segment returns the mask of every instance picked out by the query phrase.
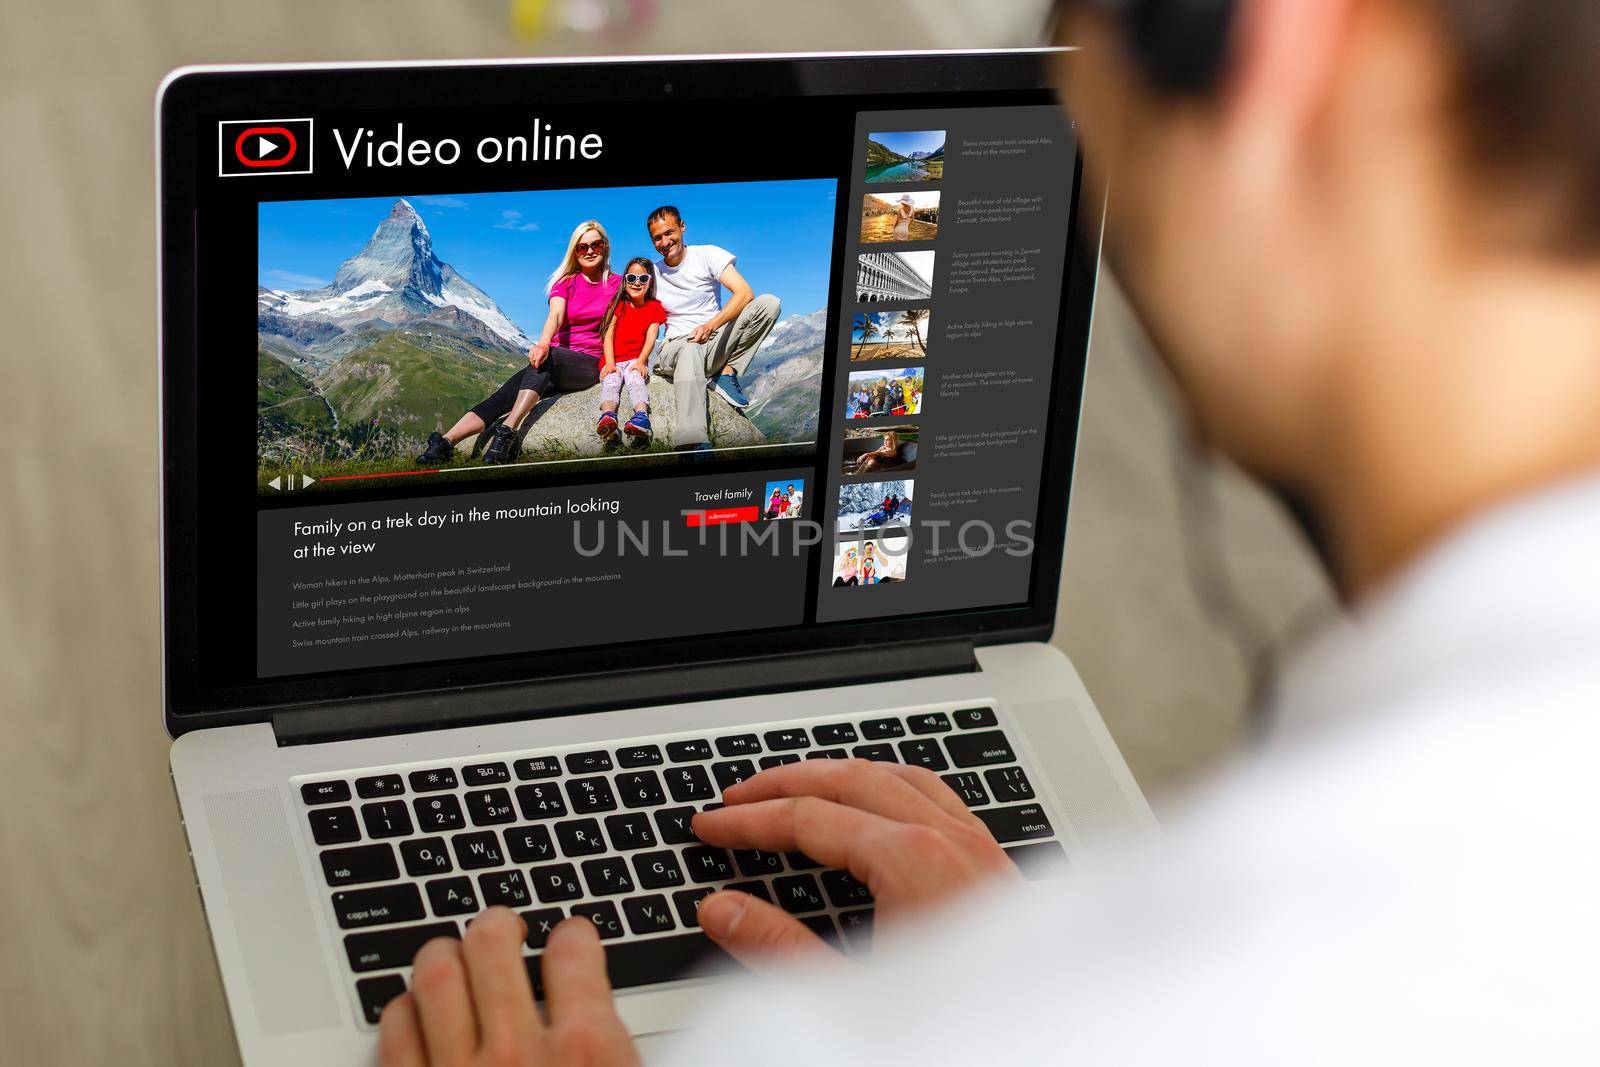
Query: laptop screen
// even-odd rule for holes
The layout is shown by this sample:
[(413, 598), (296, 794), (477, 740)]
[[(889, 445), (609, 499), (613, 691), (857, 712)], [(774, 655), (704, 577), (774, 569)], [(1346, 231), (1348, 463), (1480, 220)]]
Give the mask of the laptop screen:
[[(854, 60), (848, 89), (797, 86), (734, 62), (187, 75), (164, 98), (166, 459), (194, 472), (191, 507), (168, 497), (169, 696), (203, 707), (471, 680), (636, 669), (688, 640), (707, 657), (781, 645), (785, 635), (856, 631), (916, 637), (918, 621), (1030, 607), (1042, 540), (1060, 555), (1044, 487), (1053, 419), (1081, 390), (1082, 336), (1062, 360), (1079, 165), (1074, 135), (1059, 107), (1037, 86), (1007, 84), (917, 92), (917, 63)], [(174, 219), (177, 188), (193, 211)]]

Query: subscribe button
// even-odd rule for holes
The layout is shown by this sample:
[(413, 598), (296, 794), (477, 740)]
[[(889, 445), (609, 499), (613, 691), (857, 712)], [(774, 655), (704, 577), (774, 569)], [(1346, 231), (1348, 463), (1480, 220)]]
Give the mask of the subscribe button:
[(755, 522), (760, 516), (759, 508), (755, 506), (740, 506), (687, 512), (685, 516), (688, 527), (696, 527), (740, 523)]
[(219, 121), (219, 176), (231, 176), (279, 174), (308, 174), (312, 172), (312, 149), (313, 119)]

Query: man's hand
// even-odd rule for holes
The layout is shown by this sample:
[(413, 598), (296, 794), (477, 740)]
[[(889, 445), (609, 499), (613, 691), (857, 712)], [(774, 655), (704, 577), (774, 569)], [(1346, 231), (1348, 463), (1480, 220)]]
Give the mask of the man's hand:
[(630, 1035), (615, 1012), (603, 949), (593, 925), (586, 919), (568, 918), (552, 931), (542, 955), (542, 977), (546, 992), (547, 1020), (540, 1020), (520, 949), (527, 927), (511, 910), (495, 906), (471, 921), (461, 942), (440, 937), (424, 945), (415, 957), (411, 990), (390, 1002), (382, 1015), (379, 1038), (380, 1060), (385, 1067), (480, 1067), (515, 1064), (532, 1067), (637, 1067), (640, 1061)]
[(718, 328), (709, 321), (694, 328), (687, 336), (691, 342), (699, 344), (706, 343), (714, 337)]
[(536, 369), (547, 359), (550, 346), (543, 342), (535, 342), (528, 351), (528, 356), (531, 366)]
[[(878, 919), (893, 923), (989, 881), (1020, 881), (1020, 874), (984, 826), (937, 775), (923, 768), (860, 760), (812, 760), (772, 768), (724, 791), (725, 807), (694, 816), (693, 831), (705, 843), (721, 847), (803, 852), (823, 865), (845, 869), (869, 887), (876, 901)], [(698, 912), (703, 930), (738, 959), (757, 964), (830, 952), (819, 938), (795, 918), (779, 908), (742, 893), (725, 891), (705, 898)]]

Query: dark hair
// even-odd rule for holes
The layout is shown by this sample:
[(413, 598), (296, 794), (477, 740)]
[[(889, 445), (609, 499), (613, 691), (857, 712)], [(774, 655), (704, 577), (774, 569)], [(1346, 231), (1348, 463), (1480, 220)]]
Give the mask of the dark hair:
[(683, 221), (679, 209), (672, 205), (663, 205), (651, 212), (647, 218), (647, 228), (656, 222), (670, 217), (681, 226)]
[[(600, 322), (599, 333), (603, 336), (613, 323), (623, 301), (627, 299), (625, 278), (612, 298)], [(627, 262), (623, 274), (631, 273), (636, 265), (643, 265), (650, 276), (650, 285), (645, 298), (647, 303), (657, 298), (657, 281), (653, 261), (647, 257), (634, 257)]]

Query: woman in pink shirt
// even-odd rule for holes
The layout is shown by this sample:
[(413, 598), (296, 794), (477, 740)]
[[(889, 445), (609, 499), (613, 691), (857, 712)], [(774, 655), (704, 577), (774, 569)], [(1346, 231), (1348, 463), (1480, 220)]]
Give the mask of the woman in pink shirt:
[[(433, 466), (451, 460), (456, 444), (493, 426), (482, 460), (488, 464), (508, 463), (516, 457), (519, 426), (542, 398), (562, 393), (583, 391), (597, 384), (604, 351), (599, 325), (622, 280), (610, 268), (608, 235), (598, 221), (587, 220), (574, 229), (564, 260), (548, 280), (549, 312), (538, 340), (528, 350), (529, 366), (513, 373), (494, 393), (461, 417), (447, 432), (430, 434), (425, 450), (416, 458), (420, 466)], [(504, 422), (494, 425), (504, 415)]]

